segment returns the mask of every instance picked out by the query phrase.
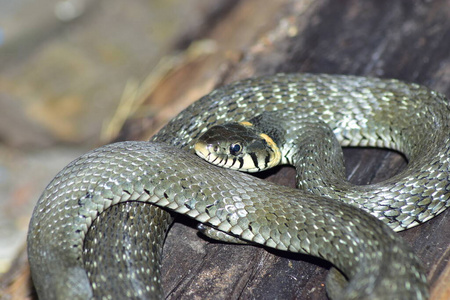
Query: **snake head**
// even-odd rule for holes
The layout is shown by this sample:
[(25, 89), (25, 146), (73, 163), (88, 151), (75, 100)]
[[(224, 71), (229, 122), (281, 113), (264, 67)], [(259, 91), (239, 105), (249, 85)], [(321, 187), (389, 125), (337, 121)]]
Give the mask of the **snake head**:
[(256, 172), (268, 169), (279, 164), (281, 159), (281, 154), (278, 148), (271, 138), (265, 134), (259, 132), (250, 122), (243, 122), (239, 123), (229, 123), (222, 125), (217, 125), (210, 128), (198, 139), (194, 146), (196, 154), (205, 160), (215, 165), (226, 168), (248, 172)]

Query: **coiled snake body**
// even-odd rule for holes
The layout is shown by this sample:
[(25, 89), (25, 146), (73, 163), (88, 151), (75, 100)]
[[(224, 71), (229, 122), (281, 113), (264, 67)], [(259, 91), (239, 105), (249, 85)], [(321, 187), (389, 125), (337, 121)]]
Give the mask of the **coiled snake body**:
[[(328, 293), (335, 299), (425, 299), (428, 294), (426, 280), (418, 260), (387, 226), (397, 231), (412, 227), (428, 220), (449, 207), (450, 185), (450, 107), (445, 97), (422, 86), (396, 81), (351, 76), (292, 74), (244, 80), (218, 89), (194, 103), (172, 120), (149, 142), (125, 142), (108, 145), (89, 152), (71, 163), (56, 176), (44, 191), (33, 213), (28, 235), (28, 251), (33, 281), (41, 299), (83, 299), (102, 296), (101, 283), (117, 276), (94, 273), (98, 257), (90, 256), (95, 262), (83, 261), (83, 245), (92, 242), (83, 240), (91, 224), (100, 213), (115, 204), (126, 201), (148, 202), (168, 210), (187, 215), (212, 228), (246, 241), (284, 250), (315, 255), (331, 262), (348, 278), (348, 286)], [(366, 186), (354, 186), (346, 182), (339, 183), (334, 176), (314, 177), (316, 166), (307, 159), (300, 163), (303, 177), (298, 180), (307, 191), (281, 187), (242, 173), (214, 167), (191, 153), (194, 143), (209, 127), (233, 121), (242, 122), (263, 112), (298, 112), (323, 121), (331, 128), (341, 145), (385, 147), (403, 152), (410, 163), (403, 172), (384, 182)], [(164, 234), (171, 221), (170, 215), (153, 206), (155, 218), (151, 230), (159, 236), (153, 250), (157, 252), (152, 272), (159, 276), (158, 257)], [(150, 295), (162, 297), (158, 277), (145, 288)], [(310, 152), (315, 152), (310, 138), (305, 138)], [(115, 242), (106, 240), (101, 242), (109, 248)]]

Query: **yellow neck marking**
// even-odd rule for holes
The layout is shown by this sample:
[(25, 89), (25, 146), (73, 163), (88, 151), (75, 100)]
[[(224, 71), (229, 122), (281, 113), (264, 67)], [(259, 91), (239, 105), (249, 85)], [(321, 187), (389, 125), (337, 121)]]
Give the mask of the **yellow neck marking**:
[(273, 167), (279, 164), (281, 160), (281, 151), (271, 137), (270, 137), (266, 134), (262, 133), (261, 132), (260, 137), (266, 141), (273, 153), (272, 157), (268, 164), (268, 167)]
[(244, 122), (239, 122), (240, 125), (246, 126), (250, 127), (254, 125), (253, 124), (247, 121), (242, 121)]

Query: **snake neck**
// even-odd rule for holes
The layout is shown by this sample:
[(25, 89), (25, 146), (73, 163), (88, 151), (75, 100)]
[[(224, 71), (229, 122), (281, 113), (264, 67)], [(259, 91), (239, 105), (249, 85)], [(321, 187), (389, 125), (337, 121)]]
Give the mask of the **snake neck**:
[(309, 114), (295, 113), (287, 111), (275, 111), (271, 112), (265, 112), (249, 120), (257, 130), (266, 134), (272, 139), (279, 149), (281, 153), (281, 157), (280, 164), (291, 165), (295, 167), (297, 171), (297, 178), (296, 183), (298, 188), (310, 191), (316, 194), (323, 195), (321, 190), (325, 188), (336, 188), (337, 186), (351, 188), (352, 186), (346, 179), (345, 172), (344, 159), (342, 149), (331, 128), (324, 122), (315, 116)]

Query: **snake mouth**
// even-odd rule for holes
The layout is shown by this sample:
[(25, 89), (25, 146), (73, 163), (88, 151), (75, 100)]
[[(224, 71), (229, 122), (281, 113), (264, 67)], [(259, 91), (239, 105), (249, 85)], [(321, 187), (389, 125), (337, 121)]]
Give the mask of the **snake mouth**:
[(198, 142), (194, 145), (194, 149), (197, 155), (204, 160), (214, 165), (226, 168), (236, 169), (237, 168), (233, 168), (233, 163), (232, 165), (226, 163), (230, 161), (226, 155), (217, 155), (216, 152), (211, 150), (212, 147), (215, 147), (210, 144), (202, 142)]
[(203, 159), (207, 161), (209, 161), (208, 157), (210, 154), (211, 153), (207, 150), (207, 146), (205, 143), (201, 142), (197, 142), (194, 146), (194, 149), (197, 155)]

